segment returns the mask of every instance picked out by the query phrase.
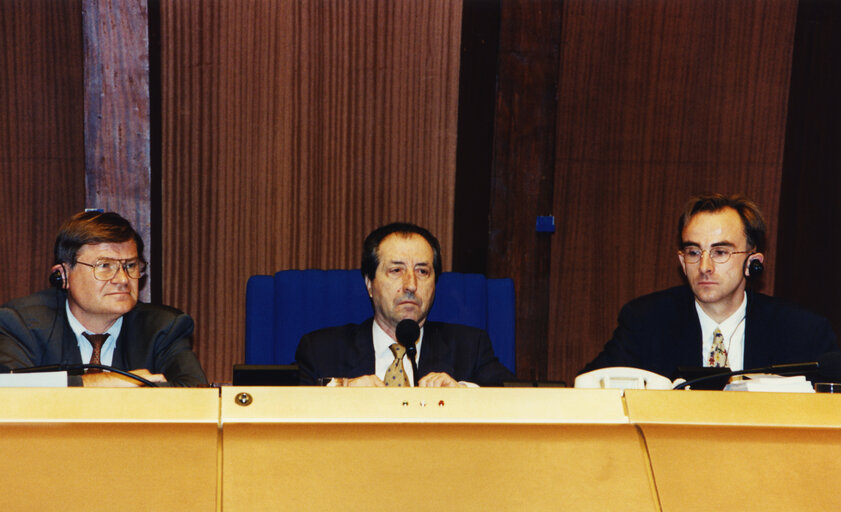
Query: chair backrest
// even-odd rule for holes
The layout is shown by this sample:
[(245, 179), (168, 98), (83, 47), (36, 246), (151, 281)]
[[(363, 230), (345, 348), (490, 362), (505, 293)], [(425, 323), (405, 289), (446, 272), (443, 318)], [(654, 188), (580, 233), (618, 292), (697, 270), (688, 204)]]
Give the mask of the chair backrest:
[[(297, 343), (304, 334), (320, 328), (361, 322), (374, 315), (361, 273), (357, 270), (286, 270), (278, 272), (273, 276), (255, 275), (248, 280), (246, 294), (246, 364), (292, 364)], [(514, 285), (511, 279), (489, 279), (479, 274), (443, 272), (437, 284), (435, 301), (429, 315), (430, 320), (462, 324), (482, 328), (488, 332), (496, 355), (505, 366), (515, 372), (515, 316)]]

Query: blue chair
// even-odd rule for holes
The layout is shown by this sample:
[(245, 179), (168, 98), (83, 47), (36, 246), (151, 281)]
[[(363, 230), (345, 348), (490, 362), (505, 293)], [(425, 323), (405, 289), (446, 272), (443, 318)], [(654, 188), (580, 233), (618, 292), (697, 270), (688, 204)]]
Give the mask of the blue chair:
[[(320, 328), (362, 322), (374, 314), (361, 274), (358, 270), (284, 270), (273, 275), (254, 275), (247, 281), (246, 300), (246, 364), (292, 364), (298, 342), (304, 334)], [(496, 356), (507, 367), (515, 373), (515, 316), (514, 285), (511, 279), (489, 279), (479, 274), (443, 272), (437, 284), (435, 301), (429, 315), (429, 320), (463, 324), (485, 329), (489, 333)]]

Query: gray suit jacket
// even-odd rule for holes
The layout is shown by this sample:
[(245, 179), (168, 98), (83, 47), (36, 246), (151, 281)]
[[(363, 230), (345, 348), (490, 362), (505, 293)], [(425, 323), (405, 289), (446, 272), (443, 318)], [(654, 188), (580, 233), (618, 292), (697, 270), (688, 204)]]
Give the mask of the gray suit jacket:
[[(112, 367), (123, 370), (146, 369), (153, 373), (163, 373), (170, 386), (206, 386), (207, 380), (192, 349), (193, 320), (187, 315), (173, 308), (139, 303), (123, 317), (123, 323), (113, 356)], [(82, 364), (76, 338), (66, 318), (66, 293), (56, 290), (45, 290), (32, 295), (12, 300), (0, 308), (0, 364), (12, 369), (55, 364)], [(81, 385), (81, 377), (69, 377), (69, 385)]]

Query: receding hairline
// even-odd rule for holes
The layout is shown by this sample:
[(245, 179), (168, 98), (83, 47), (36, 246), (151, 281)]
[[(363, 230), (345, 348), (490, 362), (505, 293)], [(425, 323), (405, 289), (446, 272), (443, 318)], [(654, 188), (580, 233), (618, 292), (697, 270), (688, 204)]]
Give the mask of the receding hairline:
[[(751, 242), (747, 232), (748, 226), (737, 209), (729, 205), (725, 205), (720, 208), (715, 210), (704, 210), (698, 211), (689, 216), (688, 220), (682, 229), (681, 236), (681, 247), (694, 245), (698, 245), (698, 241), (686, 240), (684, 234), (689, 227), (693, 220), (702, 215), (718, 215), (725, 214), (729, 211), (735, 216), (741, 229), (740, 232), (744, 239), (746, 246), (751, 246)], [(712, 246), (730, 245), (737, 246), (734, 242), (722, 239), (710, 245)]]

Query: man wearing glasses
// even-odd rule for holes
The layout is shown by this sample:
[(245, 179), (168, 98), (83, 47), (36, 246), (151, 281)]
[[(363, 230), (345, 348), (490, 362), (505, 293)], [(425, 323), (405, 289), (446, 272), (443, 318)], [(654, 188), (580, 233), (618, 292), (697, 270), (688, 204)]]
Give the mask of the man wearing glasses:
[(679, 246), (678, 257), (688, 285), (668, 289), (635, 299), (622, 308), (614, 335), (597, 357), (581, 371), (585, 372), (604, 367), (627, 366), (645, 369), (675, 379), (677, 367), (728, 367), (734, 371), (780, 364), (816, 361), (822, 354), (839, 349), (829, 321), (813, 313), (778, 299), (746, 289), (747, 282), (762, 271), (766, 225), (756, 204), (741, 196), (715, 195), (693, 197), (687, 204), (678, 226)]
[(138, 303), (140, 282), (147, 266), (142, 256), (144, 246), (142, 239), (125, 219), (113, 212), (88, 211), (74, 215), (60, 229), (54, 248), (55, 264), (51, 269), (50, 282), (55, 288), (14, 300), (0, 308), (0, 364), (13, 369), (50, 365), (92, 365), (82, 376), (69, 376), (69, 385), (119, 387), (140, 385), (141, 381), (115, 372), (101, 371), (95, 367), (101, 365), (123, 370), (159, 385), (184, 386), (207, 386), (205, 376), (191, 347), (193, 321), (188, 315), (169, 307)]

